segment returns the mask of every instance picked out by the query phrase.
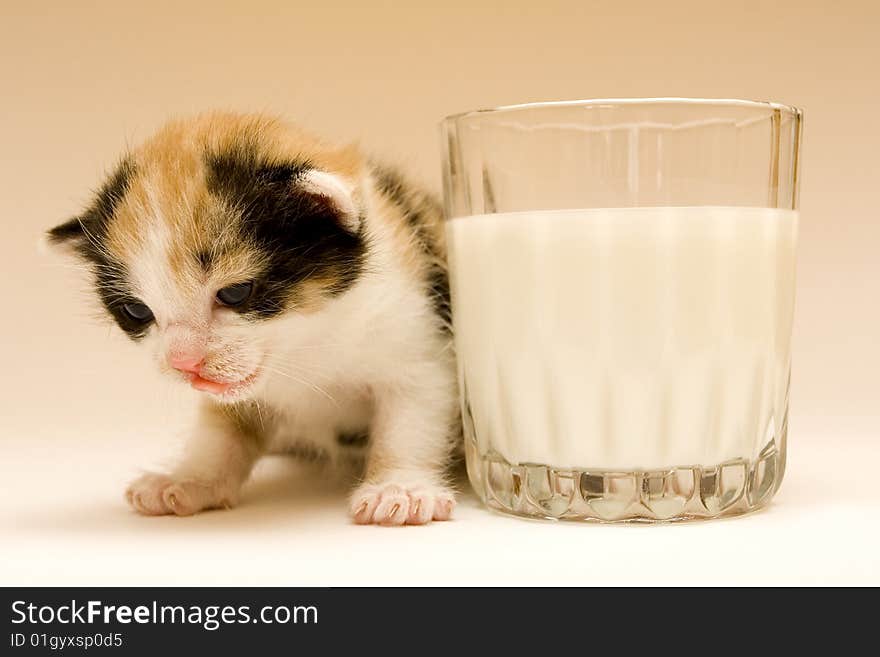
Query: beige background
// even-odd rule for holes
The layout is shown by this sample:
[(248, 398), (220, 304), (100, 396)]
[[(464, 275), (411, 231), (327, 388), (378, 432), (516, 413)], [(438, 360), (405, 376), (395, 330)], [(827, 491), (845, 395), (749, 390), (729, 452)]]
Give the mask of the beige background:
[[(196, 553), (219, 535), (242, 542), (255, 531), (280, 550), (301, 544), (303, 529), (277, 530), (297, 518), (318, 556), (349, 540), (367, 541), (371, 560), (397, 547), (462, 545), (455, 532), (516, 531), (520, 545), (543, 540), (539, 531), (565, 531), (567, 540), (611, 541), (609, 551), (626, 555), (630, 540), (618, 530), (542, 530), (485, 514), (468, 498), (456, 523), (406, 535), (346, 526), (341, 493), (316, 494), (306, 483), (289, 488), (284, 476), (256, 480), (247, 504), (226, 518), (141, 520), (128, 513), (120, 502), (121, 485), (138, 468), (171, 452), (190, 393), (159, 382), (140, 352), (91, 315), (81, 279), (65, 260), (36, 252), (39, 232), (77, 211), (125, 143), (142, 138), (168, 116), (217, 107), (278, 112), (335, 139), (360, 141), (364, 147), (404, 166), (435, 189), (439, 181), (437, 123), (446, 113), (517, 102), (572, 98), (671, 95), (775, 100), (805, 107), (806, 119), (789, 474), (772, 510), (738, 522), (654, 532), (658, 547), (684, 539), (742, 543), (744, 531), (779, 531), (776, 541), (800, 528), (827, 570), (795, 560), (789, 581), (827, 576), (834, 581), (879, 581), (877, 557), (836, 559), (808, 537), (814, 517), (841, 524), (849, 543), (880, 551), (880, 539), (854, 520), (877, 512), (880, 500), (868, 480), (880, 457), (878, 395), (880, 308), (878, 297), (880, 222), (877, 211), (880, 143), (880, 3), (866, 1), (686, 2), (571, 1), (325, 2), (0, 2), (0, 259), (4, 273), (0, 399), (0, 531), (9, 533), (0, 550), (12, 550), (0, 573), (7, 581), (203, 582), (248, 581), (311, 582), (395, 581), (392, 567), (383, 580), (367, 562), (350, 561), (347, 570), (324, 558), (325, 569), (287, 570), (283, 581), (272, 579), (272, 562), (219, 570)], [(518, 571), (503, 560), (462, 558), (478, 581), (517, 581)], [(653, 571), (644, 569), (583, 571), (584, 583), (617, 576), (621, 581)], [(757, 577), (764, 571), (743, 565), (742, 573)], [(179, 544), (196, 552), (174, 556)], [(755, 534), (755, 546), (771, 539)]]

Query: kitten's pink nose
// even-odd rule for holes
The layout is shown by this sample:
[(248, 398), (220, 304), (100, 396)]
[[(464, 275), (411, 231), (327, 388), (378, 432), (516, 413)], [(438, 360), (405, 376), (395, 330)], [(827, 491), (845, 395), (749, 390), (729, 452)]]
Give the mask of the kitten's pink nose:
[(204, 360), (203, 356), (188, 354), (178, 354), (169, 357), (169, 363), (171, 367), (182, 372), (197, 374), (199, 373)]

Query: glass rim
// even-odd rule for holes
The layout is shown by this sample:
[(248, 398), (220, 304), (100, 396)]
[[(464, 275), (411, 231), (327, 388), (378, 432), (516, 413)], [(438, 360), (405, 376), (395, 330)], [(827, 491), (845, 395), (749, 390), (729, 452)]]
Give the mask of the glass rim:
[(618, 105), (625, 106), (661, 104), (686, 106), (690, 105), (705, 106), (737, 106), (758, 109), (770, 109), (782, 111), (799, 118), (803, 117), (803, 109), (792, 105), (769, 101), (762, 101), (743, 99), (721, 98), (714, 99), (706, 98), (671, 97), (633, 97), (629, 98), (605, 98), (570, 100), (542, 101), (505, 105), (489, 108), (484, 108), (457, 113), (446, 116), (441, 122), (444, 124), (480, 115), (513, 112), (534, 109), (564, 107), (590, 107), (602, 105)]

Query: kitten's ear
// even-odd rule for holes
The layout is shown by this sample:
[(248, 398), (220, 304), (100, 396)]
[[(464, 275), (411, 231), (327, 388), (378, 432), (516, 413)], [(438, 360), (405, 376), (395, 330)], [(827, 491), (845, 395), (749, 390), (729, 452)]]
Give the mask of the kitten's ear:
[(355, 233), (359, 232), (361, 217), (356, 198), (356, 189), (354, 184), (338, 175), (314, 169), (310, 169), (301, 176), (300, 185), (309, 193), (318, 195), (330, 201), (339, 214), (341, 224), (348, 232)]
[(79, 217), (75, 217), (67, 221), (48, 230), (46, 234), (46, 238), (49, 243), (53, 245), (59, 245), (67, 243), (73, 240), (78, 240), (84, 238), (84, 231), (82, 221)]
[(88, 211), (82, 215), (73, 218), (46, 231), (43, 235), (42, 243), (47, 250), (58, 250), (88, 259), (92, 256), (94, 251), (102, 249), (96, 240), (100, 232), (100, 221), (92, 212)]
[(85, 219), (79, 217), (75, 217), (48, 230), (44, 235), (44, 242), (48, 247), (57, 248), (62, 248), (69, 251), (78, 251), (87, 240), (87, 229), (85, 225)]

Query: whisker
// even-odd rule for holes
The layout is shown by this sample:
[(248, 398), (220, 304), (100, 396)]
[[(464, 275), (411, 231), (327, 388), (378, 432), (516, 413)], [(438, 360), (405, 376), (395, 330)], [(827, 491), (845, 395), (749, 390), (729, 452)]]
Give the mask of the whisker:
[(317, 384), (301, 378), (289, 372), (285, 372), (268, 367), (265, 367), (266, 371), (295, 381), (324, 396), (335, 405), (339, 406), (338, 401), (328, 392)]
[(320, 376), (324, 381), (331, 382), (336, 378), (327, 373), (310, 368), (302, 367), (300, 363), (300, 366), (293, 366), (289, 369), (284, 369), (276, 365), (271, 369), (277, 373), (293, 373), (311, 376)]
[(265, 431), (265, 426), (262, 413), (261, 411), (260, 404), (258, 400), (254, 399), (254, 403), (260, 423), (262, 431)]

